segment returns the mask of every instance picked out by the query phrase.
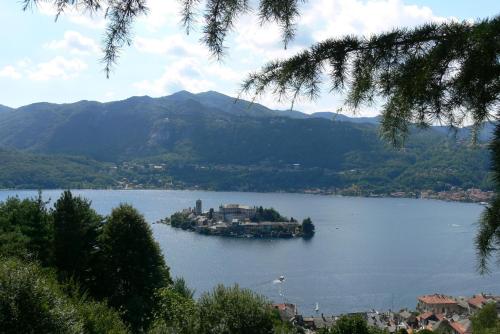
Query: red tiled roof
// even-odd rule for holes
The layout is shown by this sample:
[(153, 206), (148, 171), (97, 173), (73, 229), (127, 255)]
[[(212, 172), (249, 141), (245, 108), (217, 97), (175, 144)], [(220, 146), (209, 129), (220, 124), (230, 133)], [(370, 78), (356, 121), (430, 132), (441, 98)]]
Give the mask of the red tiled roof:
[(457, 302), (451, 298), (444, 295), (436, 294), (432, 294), (434, 295), (426, 295), (418, 297), (418, 300), (424, 302), (422, 303), (431, 304), (457, 304)]
[(457, 332), (460, 334), (464, 334), (471, 333), (471, 332), (467, 330), (466, 326), (459, 322), (450, 322), (451, 327)]
[(439, 320), (443, 320), (445, 317), (445, 315), (441, 313), (440, 314), (436, 314), (436, 318)]
[(487, 302), (487, 299), (481, 294), (474, 296), (468, 300), (468, 303), (478, 308), (480, 308), (483, 304)]
[(434, 315), (433, 312), (427, 312), (420, 314), (417, 318), (418, 320), (427, 319)]

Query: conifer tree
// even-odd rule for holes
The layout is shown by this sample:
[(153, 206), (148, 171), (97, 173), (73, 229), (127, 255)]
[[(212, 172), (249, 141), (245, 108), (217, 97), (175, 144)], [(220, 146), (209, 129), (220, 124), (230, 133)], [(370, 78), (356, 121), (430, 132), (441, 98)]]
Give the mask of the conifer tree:
[(61, 196), (55, 203), (53, 212), (54, 230), (54, 257), (55, 265), (61, 273), (62, 278), (69, 278), (74, 277), (84, 283), (89, 283), (92, 278), (92, 268), (97, 247), (97, 238), (102, 219), (91, 207), (91, 202), (80, 197), (74, 197), (71, 192), (68, 190), (63, 192)]

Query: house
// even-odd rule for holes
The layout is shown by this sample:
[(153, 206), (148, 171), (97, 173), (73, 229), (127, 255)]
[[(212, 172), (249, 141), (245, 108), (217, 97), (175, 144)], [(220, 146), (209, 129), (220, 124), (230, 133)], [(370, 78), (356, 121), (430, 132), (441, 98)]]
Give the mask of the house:
[(441, 294), (435, 294), (431, 295), (426, 295), (418, 297), (417, 310), (421, 312), (431, 312), (437, 314), (441, 313), (448, 314), (463, 313), (463, 309), (459, 306), (457, 301), (451, 297), (446, 296)]
[(476, 311), (482, 308), (488, 301), (488, 299), (482, 294), (477, 294), (479, 295), (474, 295), (472, 298), (468, 299), (468, 305), (469, 305), (472, 312)]
[(277, 310), (279, 314), (282, 321), (291, 321), (297, 314), (298, 313), (297, 308), (295, 304), (287, 303), (281, 303), (279, 304), (273, 304), (272, 307), (276, 310)]

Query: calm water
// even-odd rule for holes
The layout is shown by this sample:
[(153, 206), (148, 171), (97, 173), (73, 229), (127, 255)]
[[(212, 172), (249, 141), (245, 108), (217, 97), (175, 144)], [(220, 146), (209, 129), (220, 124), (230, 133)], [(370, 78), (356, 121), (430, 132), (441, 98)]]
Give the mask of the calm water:
[[(198, 293), (209, 290), (218, 283), (230, 284), (235, 283), (263, 294), (277, 302), (286, 301), (297, 303), (303, 314), (313, 314), (315, 303), (319, 303), (321, 312), (336, 313), (374, 309), (415, 307), (417, 295), (436, 292), (457, 295), (469, 295), (479, 292), (500, 293), (500, 270), (484, 278), (475, 273), (475, 255), (472, 242), (475, 234), (474, 224), (482, 210), (481, 206), (474, 204), (452, 203), (431, 200), (356, 198), (294, 194), (276, 194), (182, 191), (101, 191), (83, 190), (74, 192), (92, 200), (94, 208), (104, 215), (121, 202), (131, 203), (141, 211), (149, 222), (153, 222), (185, 207), (193, 206), (196, 199), (203, 199), (204, 209), (226, 203), (236, 203), (273, 207), (285, 215), (300, 219), (310, 216), (315, 224), (317, 233), (313, 239), (271, 240), (234, 239), (200, 235), (157, 224), (152, 225), (155, 237), (159, 242), (174, 276), (183, 276)], [(0, 191), (0, 200), (16, 195), (23, 197), (36, 195), (35, 191)], [(55, 200), (61, 191), (45, 191), (44, 196)], [(281, 274), (287, 279), (283, 285), (272, 283)]]

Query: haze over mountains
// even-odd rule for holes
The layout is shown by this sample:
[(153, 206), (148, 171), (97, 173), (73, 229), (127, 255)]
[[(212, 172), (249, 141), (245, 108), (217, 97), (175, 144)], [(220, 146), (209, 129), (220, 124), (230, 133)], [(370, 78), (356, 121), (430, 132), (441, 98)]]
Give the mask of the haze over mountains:
[[(377, 130), (378, 118), (352, 118), (334, 113), (323, 112), (310, 115), (295, 111), (273, 110), (261, 105), (235, 99), (213, 91), (196, 94), (182, 91), (162, 98), (134, 97), (121, 101), (105, 103), (84, 101), (68, 104), (37, 103), (15, 109), (0, 106), (0, 156), (4, 162), (0, 168), (0, 187), (92, 187), (115, 186), (127, 183), (142, 187), (184, 186), (231, 190), (303, 190), (309, 188), (327, 189), (356, 187), (375, 192), (429, 188), (444, 189), (454, 186), (488, 188), (487, 174), (489, 159), (483, 144), (471, 149), (466, 139), (470, 129), (461, 129), (455, 138), (439, 127), (423, 131), (414, 131), (404, 151), (395, 150), (379, 140)], [(491, 129), (486, 127), (481, 138), (487, 139)], [(20, 161), (32, 161), (20, 169)], [(69, 170), (80, 170), (76, 174)]]

